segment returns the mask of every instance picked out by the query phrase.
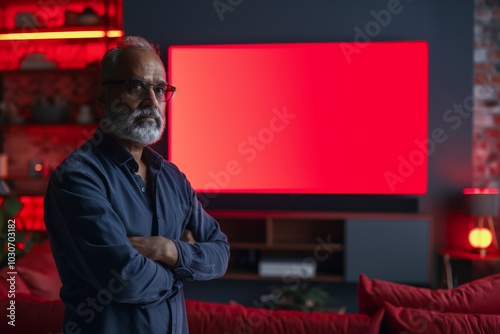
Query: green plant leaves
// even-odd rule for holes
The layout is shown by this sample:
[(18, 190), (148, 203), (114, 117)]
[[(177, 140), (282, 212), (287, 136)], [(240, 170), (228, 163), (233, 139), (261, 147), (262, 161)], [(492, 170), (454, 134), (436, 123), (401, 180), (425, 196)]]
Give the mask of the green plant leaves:
[(263, 296), (266, 301), (270, 302), (278, 309), (290, 309), (301, 310), (306, 312), (317, 311), (324, 311), (333, 300), (327, 291), (317, 286), (310, 288), (308, 288), (307, 284), (302, 284), (298, 286), (293, 286), (289, 285), (273, 289), (270, 294)]
[(7, 196), (9, 197), (4, 197), (4, 200), (2, 206), (4, 212), (6, 213), (7, 217), (3, 217), (2, 222), (6, 218), (12, 218), (16, 216), (19, 212), (21, 209), (23, 205), (22, 204), (17, 197)]

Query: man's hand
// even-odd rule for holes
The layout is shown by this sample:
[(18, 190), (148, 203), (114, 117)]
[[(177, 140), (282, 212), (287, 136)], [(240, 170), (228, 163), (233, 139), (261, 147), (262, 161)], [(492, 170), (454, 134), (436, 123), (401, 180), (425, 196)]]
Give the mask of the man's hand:
[(178, 254), (177, 249), (173, 241), (167, 238), (160, 236), (148, 236), (144, 237), (128, 237), (132, 245), (139, 253), (148, 258), (154, 261), (159, 261), (164, 263), (168, 266), (172, 267), (176, 265), (178, 261)]
[(186, 229), (182, 235), (180, 239), (181, 241), (186, 242), (192, 244), (196, 243), (196, 241), (192, 233), (189, 229)]

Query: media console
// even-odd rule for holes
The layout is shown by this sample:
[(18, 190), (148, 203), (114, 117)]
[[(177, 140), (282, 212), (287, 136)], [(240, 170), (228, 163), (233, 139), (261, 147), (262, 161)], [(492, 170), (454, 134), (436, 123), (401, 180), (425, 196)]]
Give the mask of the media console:
[[(407, 213), (372, 213), (326, 212), (264, 211), (242, 211), (210, 210), (208, 211), (219, 223), (222, 230), (228, 237), (231, 248), (230, 263), (225, 278), (257, 280), (266, 279), (290, 281), (300, 279), (324, 281), (355, 283), (362, 272), (371, 278), (418, 285), (431, 285), (432, 235), (432, 220), (430, 215)], [(301, 278), (296, 274), (284, 272), (277, 277), (259, 276), (258, 267), (260, 259), (301, 260), (305, 266), (309, 262), (315, 262), (317, 270), (314, 278)]]

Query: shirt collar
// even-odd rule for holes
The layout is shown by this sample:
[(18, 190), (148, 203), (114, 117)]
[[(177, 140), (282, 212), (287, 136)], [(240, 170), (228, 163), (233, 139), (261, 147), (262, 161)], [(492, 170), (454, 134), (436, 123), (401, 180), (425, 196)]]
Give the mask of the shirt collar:
[[(120, 167), (125, 164), (126, 164), (132, 172), (137, 172), (138, 166), (132, 154), (126, 149), (114, 138), (100, 129), (101, 128), (96, 129), (96, 130), (93, 138), (99, 149), (107, 155)], [(148, 165), (159, 169), (163, 161), (163, 157), (146, 145), (143, 151), (142, 160)]]

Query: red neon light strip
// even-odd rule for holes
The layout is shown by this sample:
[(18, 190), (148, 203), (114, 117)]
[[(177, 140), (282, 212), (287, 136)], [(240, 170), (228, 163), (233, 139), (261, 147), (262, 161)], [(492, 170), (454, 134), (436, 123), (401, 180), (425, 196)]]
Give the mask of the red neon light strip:
[(464, 189), (463, 190), (463, 194), (469, 195), (472, 194), (498, 194), (499, 192), (500, 191), (496, 188), (466, 188)]

